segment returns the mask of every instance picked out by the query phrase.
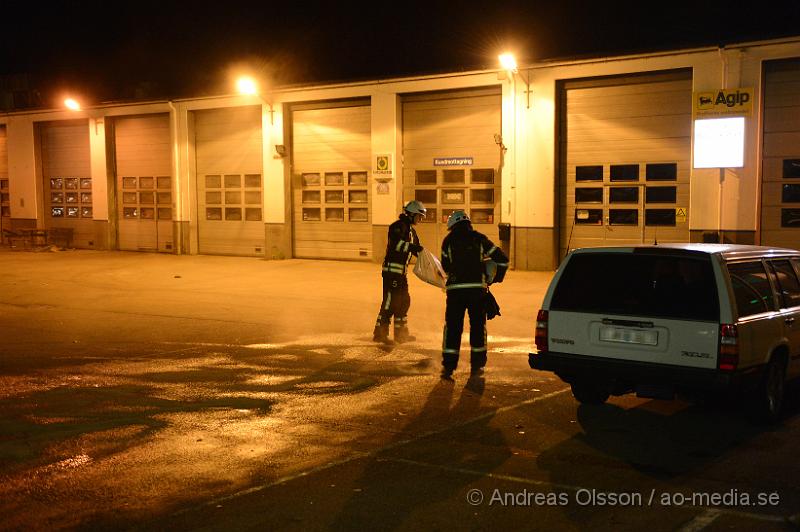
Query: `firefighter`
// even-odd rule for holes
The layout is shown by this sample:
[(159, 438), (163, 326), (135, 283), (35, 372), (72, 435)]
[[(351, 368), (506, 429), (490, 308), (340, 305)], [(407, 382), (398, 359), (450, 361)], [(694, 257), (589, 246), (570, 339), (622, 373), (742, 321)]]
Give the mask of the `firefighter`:
[(426, 209), (422, 203), (413, 199), (406, 204), (398, 220), (389, 226), (387, 247), (382, 269), (383, 297), (373, 335), (373, 341), (385, 343), (390, 343), (389, 328), (393, 316), (394, 318), (394, 341), (399, 343), (414, 341), (415, 337), (410, 335), (407, 325), (407, 315), (410, 305), (410, 298), (406, 273), (409, 260), (412, 254), (416, 256), (423, 248), (413, 227), (425, 216)]
[[(483, 234), (473, 229), (468, 215), (462, 210), (456, 210), (449, 216), (447, 224), (449, 233), (442, 242), (442, 266), (447, 274), (446, 289), (446, 305), (441, 378), (447, 380), (452, 380), (452, 374), (457, 367), (464, 322), (464, 312), (468, 312), (470, 325), (471, 367), (471, 377), (480, 377), (487, 362), (486, 327), (486, 311), (485, 302), (488, 284), (493, 280), (497, 282), (502, 281), (508, 267), (508, 257)], [(497, 268), (494, 280), (487, 279), (486, 264), (488, 260), (495, 261)]]

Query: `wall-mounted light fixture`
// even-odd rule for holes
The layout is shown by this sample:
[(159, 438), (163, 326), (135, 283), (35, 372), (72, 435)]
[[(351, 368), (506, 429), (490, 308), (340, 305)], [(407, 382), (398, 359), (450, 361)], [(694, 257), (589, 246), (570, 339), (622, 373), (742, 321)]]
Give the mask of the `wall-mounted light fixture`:
[(64, 101), (64, 106), (68, 109), (73, 111), (77, 111), (81, 110), (81, 107), (79, 102), (75, 99), (71, 97), (67, 97)]
[(272, 103), (264, 98), (261, 94), (259, 90), (258, 84), (255, 79), (249, 76), (240, 76), (236, 81), (237, 92), (241, 94), (258, 96), (257, 97), (269, 107), (270, 119), (270, 124), (274, 126), (274, 111)]
[(530, 71), (525, 71), (524, 77), (519, 71), (516, 59), (513, 53), (506, 52), (499, 55), (498, 57), (501, 67), (512, 80), (514, 75), (519, 75), (526, 85), (526, 96), (527, 108), (530, 109), (530, 96), (531, 92), (530, 87)]

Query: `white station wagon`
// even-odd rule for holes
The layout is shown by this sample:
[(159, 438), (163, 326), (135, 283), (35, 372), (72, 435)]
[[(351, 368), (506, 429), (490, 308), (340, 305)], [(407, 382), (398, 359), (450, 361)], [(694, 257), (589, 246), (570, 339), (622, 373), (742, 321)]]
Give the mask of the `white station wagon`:
[(680, 392), (745, 392), (755, 413), (768, 422), (779, 419), (786, 379), (800, 375), (800, 252), (789, 249), (739, 245), (697, 244), (667, 244), (577, 249), (569, 253), (552, 280), (537, 318), (535, 341), (538, 352), (529, 354), (529, 364), (534, 369), (552, 371), (571, 386), (574, 397), (582, 403), (603, 403), (610, 396), (634, 392), (641, 397), (670, 399)]

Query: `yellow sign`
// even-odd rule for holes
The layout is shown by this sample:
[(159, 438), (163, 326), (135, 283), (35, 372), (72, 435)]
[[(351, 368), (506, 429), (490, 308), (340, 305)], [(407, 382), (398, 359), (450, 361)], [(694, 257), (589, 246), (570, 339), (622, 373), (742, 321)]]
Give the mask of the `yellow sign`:
[(390, 163), (390, 155), (377, 155), (376, 158), (376, 174), (391, 174)]
[(693, 109), (696, 117), (707, 117), (728, 115), (732, 114), (743, 115), (751, 115), (753, 106), (754, 94), (754, 89), (750, 88), (739, 88), (735, 89), (722, 89), (714, 91), (697, 92), (693, 93), (694, 102)]
[(679, 207), (675, 209), (676, 213), (676, 223), (685, 223), (687, 220), (687, 210), (688, 209)]

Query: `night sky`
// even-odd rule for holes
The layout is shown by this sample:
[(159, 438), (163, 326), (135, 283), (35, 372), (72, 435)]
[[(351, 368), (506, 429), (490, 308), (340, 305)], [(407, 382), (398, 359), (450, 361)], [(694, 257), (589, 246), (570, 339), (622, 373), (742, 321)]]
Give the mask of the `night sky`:
[(373, 2), (247, 2), (219, 0), (215, 2), (94, 0), (49, 2), (1, 0), (3, 25), (0, 37), (0, 74), (27, 74), (45, 107), (55, 106), (58, 96), (68, 90), (93, 103), (122, 100), (188, 97), (232, 92), (231, 75), (238, 69), (250, 71), (278, 86), (314, 82), (350, 81), (497, 67), (497, 54), (504, 49), (515, 49), (520, 62), (663, 50), (800, 35), (800, 0), (775, 2), (631, 2), (549, 1)]

